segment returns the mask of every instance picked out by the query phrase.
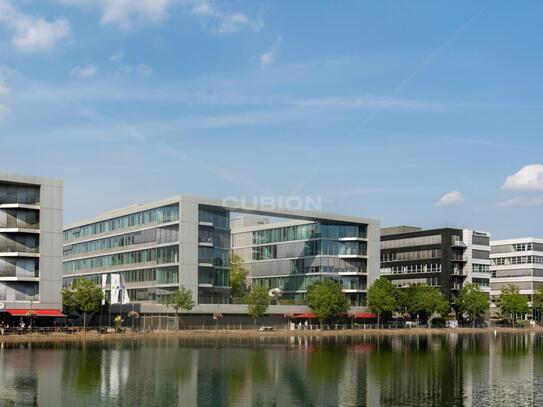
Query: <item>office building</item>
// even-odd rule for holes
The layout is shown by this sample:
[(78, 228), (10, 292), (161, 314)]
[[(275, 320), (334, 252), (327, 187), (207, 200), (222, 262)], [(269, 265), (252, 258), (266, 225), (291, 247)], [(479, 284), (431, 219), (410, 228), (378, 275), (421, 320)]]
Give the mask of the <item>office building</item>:
[(61, 301), (62, 267), (61, 263), (62, 249), (63, 183), (59, 180), (37, 177), (0, 173), (0, 320), (9, 320), (13, 317), (23, 317), (30, 313), (38, 317), (60, 317)]
[[(281, 227), (262, 224), (263, 220), (234, 224), (242, 227), (236, 228), (234, 250), (250, 263), (254, 261), (274, 265), (266, 276), (275, 278), (291, 274), (293, 278), (303, 277), (298, 293), (304, 291), (308, 281), (303, 278), (330, 275), (345, 281), (347, 294), (354, 299), (353, 304), (363, 302), (363, 291), (379, 271), (379, 221), (308, 211), (297, 211), (239, 204), (226, 204), (222, 201), (182, 196), (107, 212), (94, 218), (76, 222), (64, 227), (63, 263), (64, 285), (69, 287), (76, 278), (84, 277), (103, 287), (109, 303), (129, 303), (141, 313), (158, 314), (171, 311), (160, 305), (162, 298), (182, 286), (192, 291), (196, 305), (191, 313), (246, 313), (246, 307), (242, 305), (230, 305), (229, 262), (231, 246), (230, 213), (254, 215), (265, 218), (287, 218), (293, 220)], [(255, 277), (264, 277), (264, 268), (255, 267)], [(272, 310), (284, 313), (288, 309), (278, 306)], [(288, 311), (304, 311), (308, 308), (295, 308)], [(352, 289), (347, 286), (347, 281), (353, 281)]]
[(484, 292), (489, 292), (490, 266), (490, 233), (462, 229), (446, 228), (426, 230), (417, 227), (399, 226), (381, 229), (381, 275), (387, 277), (398, 287), (402, 288), (417, 284), (425, 284), (429, 286), (439, 287), (448, 299), (452, 299), (467, 282), (478, 284)]
[(243, 261), (243, 266), (248, 272), (251, 286), (262, 286), (268, 289), (281, 289), (283, 299), (302, 303), (308, 288), (315, 282), (328, 278), (332, 278), (341, 283), (345, 294), (352, 305), (361, 306), (366, 305), (367, 288), (378, 276), (377, 252), (379, 243), (377, 222), (366, 219), (351, 219), (347, 221), (321, 215), (318, 219), (271, 222), (262, 221), (246, 226), (247, 221), (239, 222), (244, 225), (232, 229), (232, 242), (233, 252), (239, 255)]
[(520, 293), (527, 296), (530, 302), (536, 289), (543, 284), (543, 239), (530, 238), (523, 238), (491, 241), (491, 289), (490, 293), (492, 297), (500, 296), (502, 288), (510, 285), (514, 285), (519, 288)]

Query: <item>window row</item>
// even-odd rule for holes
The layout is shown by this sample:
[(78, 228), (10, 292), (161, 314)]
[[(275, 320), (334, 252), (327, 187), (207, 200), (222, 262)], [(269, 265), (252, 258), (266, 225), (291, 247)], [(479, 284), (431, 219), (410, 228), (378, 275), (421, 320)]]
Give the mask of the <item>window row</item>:
[(152, 224), (150, 223), (158, 224), (171, 222), (179, 220), (179, 205), (170, 205), (141, 212), (95, 223), (71, 229), (64, 232), (64, 240), (69, 241), (81, 237), (104, 233), (110, 231), (120, 230), (139, 225)]
[(40, 200), (40, 186), (19, 185), (15, 184), (0, 183), (0, 204), (13, 204), (17, 203), (22, 204), (39, 204)]
[[(310, 275), (306, 276), (286, 276), (276, 277), (254, 278), (251, 280), (254, 287), (263, 287), (267, 289), (279, 288), (283, 291), (304, 291), (309, 289), (315, 282), (321, 282), (331, 277), (321, 275)], [(342, 277), (333, 279), (341, 284), (343, 289), (356, 289), (363, 290), (367, 288), (366, 280), (362, 277)]]
[(212, 247), (198, 247), (198, 259), (199, 263), (210, 263), (217, 267), (229, 267), (229, 249), (225, 249)]
[(8, 233), (0, 233), (0, 252), (10, 252), (33, 253), (39, 253), (39, 236), (34, 234)]
[(419, 250), (403, 252), (383, 252), (381, 255), (381, 262), (400, 261), (414, 260), (431, 259), (440, 258), (442, 254), (442, 249), (428, 249), (426, 250)]
[(330, 239), (335, 240), (348, 237), (357, 238), (367, 238), (367, 225), (333, 224), (312, 223), (308, 224), (256, 231), (252, 233), (252, 244), (264, 244), (298, 240), (317, 239)]
[(530, 241), (529, 243), (523, 243), (513, 244), (513, 251), (529, 251), (533, 250), (533, 245)]
[[(121, 272), (120, 271), (121, 279), (125, 283), (133, 283), (156, 282), (156, 284), (174, 284), (178, 283), (178, 266), (171, 266), (173, 267), (168, 267), (130, 270)], [(72, 285), (74, 281), (80, 278), (84, 278), (90, 281), (95, 285), (102, 286), (102, 275), (106, 275), (106, 284), (109, 285), (111, 278), (111, 273), (101, 274), (95, 274), (78, 277), (67, 277), (63, 278), (63, 286), (68, 287)]]
[(227, 269), (214, 268), (200, 267), (198, 271), (198, 284), (211, 284), (218, 287), (227, 287), (230, 285), (229, 280), (229, 270)]
[(302, 258), (298, 259), (292, 259), (290, 262), (290, 268), (289, 273), (297, 274), (318, 273), (342, 273), (349, 272), (364, 273), (367, 271), (366, 262), (360, 261), (346, 261), (338, 258), (334, 258), (322, 257), (324, 258), (312, 259), (306, 259)]
[(409, 247), (426, 245), (441, 244), (441, 235), (432, 235), (430, 236), (426, 236), (410, 238), (399, 239), (393, 240), (386, 240), (381, 242), (381, 249), (389, 249)]
[(442, 271), (442, 267), (440, 263), (434, 263), (432, 264), (420, 264), (402, 265), (385, 267), (381, 268), (381, 274), (404, 274), (427, 273), (439, 273)]
[(497, 266), (507, 265), (528, 264), (543, 264), (543, 256), (517, 256), (513, 257), (504, 257), (496, 258), (492, 259), (492, 265)]
[(204, 227), (200, 227), (198, 232), (198, 236), (199, 242), (212, 243), (214, 247), (226, 248), (230, 248), (230, 230), (219, 229)]
[(63, 272), (69, 272), (99, 268), (111, 267), (137, 263), (145, 263), (154, 262), (158, 264), (174, 263), (178, 261), (178, 246), (170, 246), (123, 253), (119, 253), (91, 258), (68, 261), (63, 263)]
[(16, 282), (0, 282), (0, 301), (39, 301), (39, 283), (32, 283), (24, 282), (26, 283)]
[(406, 288), (415, 285), (421, 284), (433, 287), (436, 287), (442, 285), (438, 277), (429, 277), (427, 278), (406, 279), (396, 280), (392, 280), (392, 283), (398, 288)]
[(63, 249), (64, 256), (88, 253), (103, 250), (140, 244), (155, 242), (158, 244), (169, 243), (178, 241), (179, 227), (175, 225), (169, 227), (150, 229), (117, 236), (69, 245), (65, 245)]
[(0, 228), (16, 228), (39, 229), (39, 211), (35, 210), (19, 209), (0, 209)]
[(0, 258), (0, 277), (39, 277), (39, 259), (29, 258), (27, 259), (23, 258)]
[(489, 273), (490, 271), (490, 267), (489, 265), (479, 264), (473, 264), (472, 269), (473, 272), (476, 273)]
[(199, 210), (199, 222), (204, 222), (213, 224), (214, 228), (225, 229), (229, 229), (230, 227), (229, 222), (230, 224), (230, 216), (228, 211), (224, 210), (208, 208), (202, 208), (202, 206)]

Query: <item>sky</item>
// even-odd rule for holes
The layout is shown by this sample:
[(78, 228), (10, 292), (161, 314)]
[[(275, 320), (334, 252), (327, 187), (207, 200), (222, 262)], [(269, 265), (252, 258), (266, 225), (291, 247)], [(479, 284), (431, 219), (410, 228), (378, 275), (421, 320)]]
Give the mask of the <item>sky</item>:
[(492, 232), (495, 239), (543, 235), (543, 120), (543, 47), (542, 2), (530, 1), (519, 4), (502, 1), (301, 1), (111, 0), (0, 0), (0, 171), (55, 177), (65, 180), (65, 223), (121, 207), (182, 194), (216, 198), (233, 197), (250, 201), (293, 197), (318, 202), (323, 211), (381, 219), (382, 226), (403, 224), (427, 227), (464, 227)]

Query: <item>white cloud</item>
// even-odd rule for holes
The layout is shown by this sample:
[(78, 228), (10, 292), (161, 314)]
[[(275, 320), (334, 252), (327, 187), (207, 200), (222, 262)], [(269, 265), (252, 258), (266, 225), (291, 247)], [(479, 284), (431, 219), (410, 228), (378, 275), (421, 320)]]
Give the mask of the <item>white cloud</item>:
[(82, 67), (78, 66), (72, 69), (70, 72), (71, 75), (77, 77), (77, 78), (82, 79), (90, 78), (96, 75), (98, 69), (96, 66), (92, 65), (87, 65), (89, 66)]
[(254, 20), (250, 18), (245, 14), (238, 12), (229, 13), (221, 11), (207, 0), (198, 1), (192, 6), (191, 15), (216, 21), (218, 25), (212, 29), (220, 34), (227, 34), (237, 32), (243, 29), (248, 28), (258, 32), (263, 26), (262, 16), (259, 16)]
[(105, 25), (110, 24), (117, 25), (123, 29), (129, 29), (138, 24), (145, 23), (157, 23), (163, 20), (167, 17), (167, 10), (175, 2), (172, 0), (103, 0), (101, 23)]
[(539, 191), (543, 191), (543, 164), (532, 164), (530, 165), (526, 165), (514, 174), (507, 177), (502, 187), (503, 190)]
[(451, 205), (463, 203), (466, 200), (461, 192), (455, 190), (447, 193), (440, 198), (436, 205), (438, 207)]
[(0, 20), (7, 24), (14, 32), (12, 40), (13, 45), (20, 51), (26, 52), (43, 51), (54, 49), (58, 42), (69, 37), (70, 33), (70, 23), (65, 19), (57, 19), (53, 21), (48, 21), (41, 17), (36, 17), (24, 14), (17, 9), (7, 0), (0, 0)]
[(260, 64), (263, 66), (269, 65), (275, 61), (275, 56), (282, 40), (281, 36), (278, 36), (275, 42), (274, 43), (267, 51), (260, 55)]
[(110, 57), (110, 61), (114, 61), (114, 62), (122, 60), (124, 57), (124, 52), (121, 50), (120, 50), (116, 52)]

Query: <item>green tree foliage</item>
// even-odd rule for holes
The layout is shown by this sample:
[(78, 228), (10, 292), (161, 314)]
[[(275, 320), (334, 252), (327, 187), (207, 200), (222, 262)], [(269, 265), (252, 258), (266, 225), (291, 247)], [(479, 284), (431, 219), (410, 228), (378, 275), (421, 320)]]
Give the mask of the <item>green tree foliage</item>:
[(83, 326), (86, 327), (86, 319), (87, 313), (98, 311), (100, 308), (103, 297), (102, 289), (87, 279), (81, 277), (76, 280), (71, 287), (62, 289), (63, 306), (68, 310), (83, 313)]
[(368, 302), (368, 306), (372, 309), (372, 311), (378, 315), (378, 324), (382, 316), (390, 316), (398, 307), (398, 290), (386, 277), (382, 277), (377, 279), (368, 290), (367, 298)]
[(321, 323), (325, 320), (338, 317), (348, 311), (349, 305), (348, 300), (342, 290), (341, 284), (329, 278), (321, 282), (316, 282), (309, 287), (306, 298), (306, 303), (314, 312)]
[(543, 321), (543, 284), (536, 289), (534, 294), (533, 297), (532, 305), (533, 309), (538, 311), (539, 315), (540, 321)]
[(527, 297), (519, 293), (519, 288), (514, 285), (510, 285), (501, 289), (501, 294), (498, 301), (502, 314), (510, 315), (513, 326), (514, 325), (518, 314), (523, 314), (527, 313), (529, 309)]
[(446, 315), (449, 309), (449, 304), (447, 300), (439, 289), (421, 284), (411, 286), (406, 290), (406, 294), (404, 298), (406, 308), (409, 313), (416, 314), (424, 320), (426, 320), (431, 317), (434, 313), (438, 313), (443, 316)]
[(247, 291), (246, 282), (247, 271), (242, 267), (242, 260), (240, 256), (231, 252), (230, 259), (230, 276), (231, 296), (234, 298), (241, 298), (245, 295)]
[(464, 285), (464, 286), (460, 291), (456, 301), (461, 312), (468, 314), (472, 321), (473, 326), (475, 326), (475, 321), (477, 317), (485, 312), (489, 307), (489, 301), (487, 296), (480, 288), (477, 284), (469, 283)]
[(179, 327), (179, 311), (182, 310), (190, 311), (194, 307), (193, 294), (191, 290), (181, 286), (178, 290), (172, 294), (163, 297), (163, 305), (174, 309), (176, 316), (176, 322), (177, 330)]
[(270, 298), (267, 291), (264, 287), (259, 286), (257, 287), (253, 287), (249, 293), (245, 296), (245, 302), (248, 306), (248, 313), (254, 320), (256, 326), (256, 319), (263, 316), (267, 309), (270, 304)]

